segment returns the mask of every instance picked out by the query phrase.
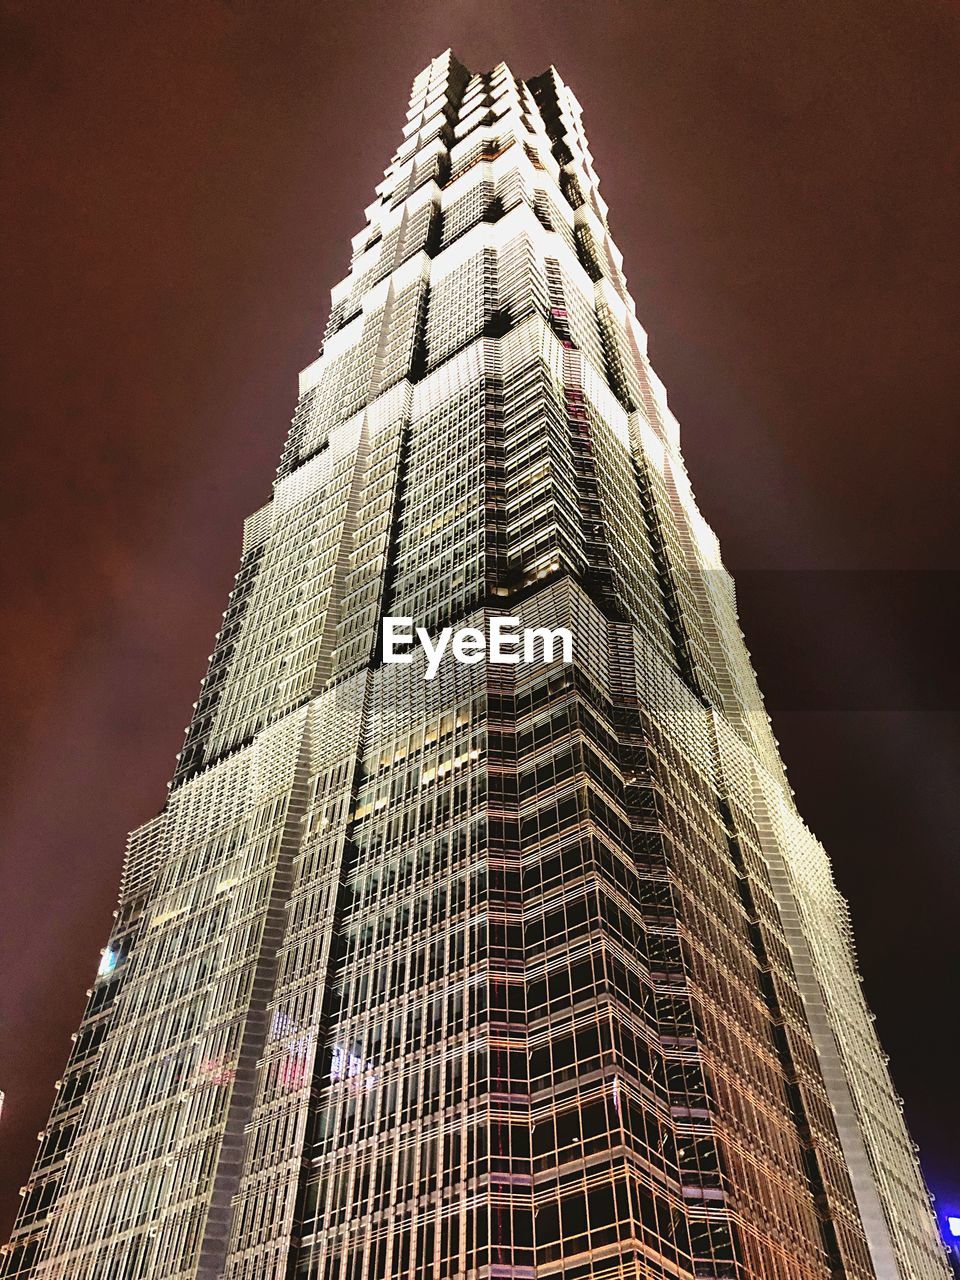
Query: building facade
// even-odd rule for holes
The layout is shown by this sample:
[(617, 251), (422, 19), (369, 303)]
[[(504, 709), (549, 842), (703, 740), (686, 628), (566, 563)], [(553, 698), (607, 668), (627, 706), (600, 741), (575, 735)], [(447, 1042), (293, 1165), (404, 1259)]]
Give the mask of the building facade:
[[(798, 817), (738, 625), (733, 585), (691, 493), (673, 418), (623, 277), (575, 98), (553, 69), (524, 84), (505, 66), (474, 76), (447, 52), (416, 78), (401, 142), (354, 241), (350, 272), (336, 288), (320, 357), (302, 373), (297, 408), (269, 502), (246, 520), (239, 570), (163, 812), (130, 836), (117, 914), (0, 1270), (10, 1280), (371, 1280), (375, 1278), (936, 1280), (949, 1274), (921, 1175), (856, 973), (848, 917), (823, 850)], [(573, 661), (445, 662), (426, 680), (422, 653), (405, 665), (383, 661), (382, 618), (406, 618), (434, 633), (447, 626), (487, 628), (496, 615), (573, 635)]]

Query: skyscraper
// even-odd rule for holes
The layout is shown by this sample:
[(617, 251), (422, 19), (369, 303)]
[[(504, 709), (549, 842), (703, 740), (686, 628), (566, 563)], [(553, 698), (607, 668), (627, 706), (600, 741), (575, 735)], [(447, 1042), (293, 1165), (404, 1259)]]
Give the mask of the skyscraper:
[[(350, 273), (335, 289), (322, 353), (308, 369), (270, 500), (245, 522), (241, 563), (163, 812), (130, 836), (117, 911), (0, 1274), (42, 1280), (371, 1280), (375, 1277), (705, 1277), (762, 1280), (930, 1280), (949, 1275), (925, 1189), (856, 974), (847, 916), (823, 850), (798, 817), (737, 623), (733, 586), (689, 487), (673, 419), (626, 286), (574, 97), (553, 70), (523, 84), (505, 67), (473, 76), (447, 52), (416, 78), (400, 146), (354, 240)], [(446, 628), (565, 630), (572, 643), (510, 662), (477, 652), (446, 653), (433, 676), (419, 646), (392, 662), (385, 618), (436, 637)]]

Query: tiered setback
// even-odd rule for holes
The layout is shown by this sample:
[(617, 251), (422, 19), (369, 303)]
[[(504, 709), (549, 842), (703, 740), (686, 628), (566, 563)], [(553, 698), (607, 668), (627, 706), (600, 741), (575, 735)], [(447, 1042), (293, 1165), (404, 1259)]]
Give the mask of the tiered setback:
[[(1, 1272), (41, 1280), (372, 1280), (376, 1277), (737, 1277), (743, 1280), (927, 1280), (948, 1275), (921, 1177), (857, 980), (847, 919), (822, 850), (797, 817), (737, 621), (733, 586), (691, 493), (673, 419), (629, 297), (574, 98), (553, 70), (524, 85), (505, 67), (471, 76), (448, 52), (416, 79), (403, 140), (355, 241), (351, 271), (335, 291), (323, 352), (307, 371), (271, 501), (246, 522), (241, 566), (163, 814), (131, 837), (118, 913)], [(443, 665), (438, 676), (380, 662), (381, 618), (405, 615), (421, 626), (484, 625), (493, 613), (573, 631), (572, 664)]]

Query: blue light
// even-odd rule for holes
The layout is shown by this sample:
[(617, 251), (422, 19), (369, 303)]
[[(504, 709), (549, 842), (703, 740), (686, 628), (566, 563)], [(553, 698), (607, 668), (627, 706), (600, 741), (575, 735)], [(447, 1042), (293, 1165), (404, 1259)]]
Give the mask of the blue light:
[(947, 1216), (947, 1227), (950, 1234), (954, 1239), (960, 1239), (960, 1216)]
[(108, 947), (102, 954), (100, 963), (98, 969), (98, 976), (103, 976), (112, 972), (116, 966), (118, 961), (117, 953), (113, 949)]

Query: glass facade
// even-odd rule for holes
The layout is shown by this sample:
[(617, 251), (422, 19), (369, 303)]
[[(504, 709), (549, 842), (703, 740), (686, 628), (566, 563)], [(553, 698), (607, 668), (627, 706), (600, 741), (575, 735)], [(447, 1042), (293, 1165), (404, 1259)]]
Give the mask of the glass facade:
[[(131, 837), (117, 914), (0, 1271), (9, 1280), (258, 1280), (491, 1279), (935, 1280), (949, 1276), (922, 1178), (858, 982), (848, 922), (824, 852), (797, 815), (738, 625), (733, 586), (690, 489), (671, 412), (624, 280), (575, 98), (553, 70), (524, 84), (504, 66), (473, 76), (447, 52), (415, 80), (401, 142), (354, 241), (350, 272), (335, 289), (321, 356), (301, 374), (300, 397), (270, 501), (246, 521), (241, 564), (163, 812)], [(444, 662), (429, 680), (422, 652), (405, 666), (383, 662), (381, 619), (401, 616), (426, 629), (488, 625), (497, 616), (573, 634), (573, 661)]]

